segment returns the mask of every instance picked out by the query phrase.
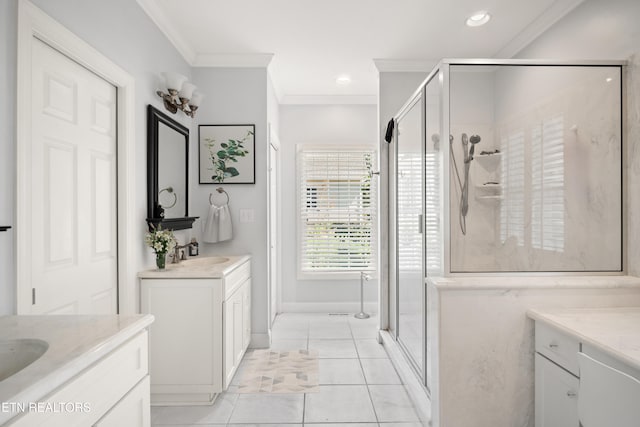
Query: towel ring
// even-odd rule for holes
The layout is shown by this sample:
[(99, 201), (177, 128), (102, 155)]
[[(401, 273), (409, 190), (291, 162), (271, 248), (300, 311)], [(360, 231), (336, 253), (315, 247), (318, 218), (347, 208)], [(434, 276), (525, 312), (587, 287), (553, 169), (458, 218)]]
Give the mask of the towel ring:
[(175, 206), (177, 202), (177, 195), (174, 191), (172, 187), (168, 187), (159, 191), (158, 195), (159, 195), (163, 192), (166, 191), (174, 196), (174, 200), (172, 204), (169, 206), (167, 206), (164, 208), (169, 209)]
[[(222, 187), (218, 187), (216, 190), (217, 192), (221, 194), (224, 193), (226, 197), (226, 204), (229, 204), (230, 198), (229, 199), (229, 195)], [(210, 193), (209, 200), (210, 204), (213, 205), (212, 198), (212, 193)]]

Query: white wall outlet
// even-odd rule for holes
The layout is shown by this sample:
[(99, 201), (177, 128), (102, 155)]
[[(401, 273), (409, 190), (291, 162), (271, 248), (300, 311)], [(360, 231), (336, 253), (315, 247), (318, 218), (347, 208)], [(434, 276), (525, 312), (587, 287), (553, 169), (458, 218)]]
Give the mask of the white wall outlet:
[(240, 209), (240, 222), (243, 223), (253, 223), (255, 220), (255, 213), (254, 209)]

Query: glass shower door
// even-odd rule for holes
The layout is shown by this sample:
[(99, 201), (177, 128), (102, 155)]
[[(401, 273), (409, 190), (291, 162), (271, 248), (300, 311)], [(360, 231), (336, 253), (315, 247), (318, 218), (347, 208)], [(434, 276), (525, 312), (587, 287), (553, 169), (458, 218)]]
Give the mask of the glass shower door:
[(425, 354), (424, 291), (424, 240), (423, 236), (424, 222), (423, 216), (424, 162), (424, 99), (421, 92), (413, 99), (412, 104), (397, 120), (396, 169), (396, 216), (397, 326), (397, 339), (417, 373), (424, 379)]

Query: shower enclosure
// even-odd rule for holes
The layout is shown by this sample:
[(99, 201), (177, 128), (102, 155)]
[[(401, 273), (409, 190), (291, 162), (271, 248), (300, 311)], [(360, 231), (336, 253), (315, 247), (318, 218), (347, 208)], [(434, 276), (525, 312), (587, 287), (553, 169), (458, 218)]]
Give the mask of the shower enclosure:
[(429, 322), (429, 311), (424, 279), (431, 277), (522, 274), (619, 274), (623, 271), (622, 206), (622, 63), (593, 61), (568, 63), (522, 60), (443, 60), (432, 72), (395, 117), (397, 131), (390, 147), (391, 237), (395, 241), (390, 254), (392, 295), (390, 305), (392, 331), (428, 390), (431, 386)]

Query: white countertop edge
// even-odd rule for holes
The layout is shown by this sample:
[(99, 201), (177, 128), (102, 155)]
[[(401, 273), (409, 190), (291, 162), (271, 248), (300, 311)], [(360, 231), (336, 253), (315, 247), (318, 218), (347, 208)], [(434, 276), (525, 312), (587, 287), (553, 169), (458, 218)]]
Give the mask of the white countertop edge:
[[(154, 322), (154, 315), (146, 314), (135, 322), (120, 330), (115, 334), (67, 363), (29, 386), (20, 392), (13, 396), (7, 401), (16, 402), (37, 402), (47, 397), (51, 393), (64, 384), (97, 362), (105, 356), (148, 327)], [(0, 412), (0, 425), (22, 414), (6, 412)]]
[(563, 276), (559, 275), (539, 276), (475, 276), (432, 278), (425, 279), (437, 289), (445, 291), (478, 290), (492, 290), (529, 289), (533, 290), (542, 289), (603, 289), (626, 288), (640, 288), (640, 277), (624, 275)]
[[(169, 267), (162, 271), (155, 269), (142, 271), (138, 273), (138, 278), (143, 279), (170, 279), (183, 278), (196, 279), (221, 278), (230, 273), (244, 263), (252, 258), (250, 255), (237, 255), (230, 256), (224, 255), (231, 260), (224, 263), (214, 264), (212, 269), (204, 271), (200, 268), (189, 269), (180, 267), (174, 267), (170, 264), (167, 264)], [(181, 262), (187, 262), (191, 259), (196, 259), (201, 260), (208, 257), (200, 255)], [(210, 257), (217, 257), (222, 255), (210, 255)], [(221, 269), (215, 268), (217, 265)]]
[[(628, 357), (625, 353), (619, 351), (604, 344), (599, 341), (579, 332), (556, 321), (548, 316), (553, 316), (562, 310), (554, 310), (555, 314), (539, 309), (528, 309), (527, 316), (533, 320), (542, 322), (566, 334), (576, 338), (583, 344), (588, 344), (634, 368), (640, 370), (640, 362), (636, 359)], [(615, 308), (576, 308), (563, 310), (569, 313), (583, 312), (587, 315), (596, 311), (610, 311)], [(639, 308), (625, 307), (616, 307), (615, 311), (633, 310), (637, 312)]]

